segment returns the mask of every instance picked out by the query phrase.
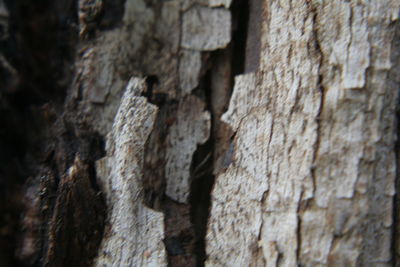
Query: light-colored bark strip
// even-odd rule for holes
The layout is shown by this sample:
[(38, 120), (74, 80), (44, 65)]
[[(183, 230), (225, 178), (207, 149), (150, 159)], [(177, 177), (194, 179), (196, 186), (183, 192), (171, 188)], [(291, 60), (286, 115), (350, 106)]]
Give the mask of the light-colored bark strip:
[[(209, 257), (206, 263), (207, 266), (249, 266), (253, 259), (254, 254), (258, 247), (258, 239), (262, 223), (262, 201), (264, 194), (268, 189), (266, 177), (266, 166), (258, 163), (261, 161), (267, 161), (266, 154), (262, 152), (266, 150), (269, 144), (269, 138), (265, 133), (271, 131), (272, 123), (271, 117), (264, 117), (265, 109), (254, 110), (253, 116), (243, 120), (241, 127), (237, 134), (235, 149), (235, 159), (226, 172), (221, 175), (217, 178), (212, 197), (212, 206), (211, 217), (209, 223), (209, 231), (206, 240)], [(253, 153), (249, 156), (251, 150)], [(257, 149), (253, 148), (257, 145)]]
[(300, 1), (281, 0), (264, 2), (264, 13), (260, 67), (254, 82), (245, 82), (246, 76), (238, 76), (228, 112), (223, 117), (236, 131), (234, 160), (230, 168), (218, 177), (213, 192), (213, 200), (207, 238), (207, 266), (257, 266), (264, 262), (266, 266), (391, 266), (392, 217), (395, 171), (395, 112), (398, 88), (388, 77), (389, 70), (397, 67), (391, 61), (391, 45), (394, 34), (394, 24), (398, 19), (400, 2), (395, 0), (377, 1)]
[(201, 66), (202, 68), (201, 52), (197, 51), (184, 49), (181, 53), (179, 68), (180, 87), (183, 95), (190, 94), (194, 88), (198, 86), (200, 78)]
[(164, 234), (164, 223), (163, 214), (146, 207), (143, 202), (142, 181), (142, 171), (144, 151), (144, 145), (152, 129), (157, 110), (155, 106), (148, 104), (145, 98), (139, 96), (145, 85), (145, 81), (135, 78), (130, 81), (115, 119), (112, 130), (107, 139), (107, 156), (98, 161), (96, 168), (98, 177), (106, 194), (107, 202), (109, 208), (106, 231), (96, 261), (96, 266), (166, 266), (166, 254), (163, 242)]
[(221, 118), (221, 120), (230, 125), (235, 132), (237, 130), (243, 118), (248, 115), (251, 110), (255, 107), (258, 107), (267, 104), (267, 100), (262, 92), (259, 87), (256, 87), (256, 77), (255, 73), (250, 73), (248, 74), (240, 75), (235, 77), (235, 83), (232, 96), (231, 97), (229, 108), (226, 113), (225, 112)]
[[(389, 25), (398, 20), (400, 1), (372, 1), (363, 1), (359, 4), (337, 1), (316, 6), (317, 39), (323, 56), (321, 72), (324, 91), (323, 106), (320, 116), (319, 145), (315, 159), (315, 208), (304, 213), (303, 220), (320, 225), (320, 229), (302, 224), (301, 236), (304, 242), (301, 249), (300, 260), (305, 263), (328, 263), (337, 265), (362, 266), (380, 265), (391, 266), (393, 257), (391, 248), (392, 236), (393, 196), (395, 192), (395, 169), (396, 111), (398, 88), (387, 76), (391, 68), (399, 68), (391, 63), (392, 43), (395, 28)], [(346, 44), (346, 60), (339, 63), (331, 60), (336, 54), (337, 39)], [(311, 245), (311, 236), (318, 236), (324, 241), (322, 245), (326, 250), (322, 251)], [(351, 36), (348, 42), (341, 36)], [(326, 218), (324, 223), (321, 218)]]
[(208, 139), (210, 135), (211, 120), (209, 111), (204, 111), (205, 107), (205, 103), (196, 97), (192, 96), (187, 96), (178, 108), (176, 123), (171, 126), (167, 140), (168, 148), (166, 158), (166, 194), (173, 199), (181, 203), (187, 203), (189, 199), (191, 181), (190, 172), (192, 157), (198, 145), (205, 143)]

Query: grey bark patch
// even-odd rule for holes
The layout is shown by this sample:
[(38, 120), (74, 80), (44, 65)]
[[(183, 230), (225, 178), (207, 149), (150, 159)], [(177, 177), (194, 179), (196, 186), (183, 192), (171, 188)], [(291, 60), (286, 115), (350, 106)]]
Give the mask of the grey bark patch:
[(261, 43), (261, 31), (263, 15), (263, 0), (249, 0), (249, 18), (247, 28), (248, 26), (247, 33), (246, 49), (245, 66), (245, 72), (247, 73), (252, 72), (256, 72), (259, 66), (260, 61)]
[(231, 125), (232, 128), (235, 132), (239, 126), (241, 121), (248, 113), (252, 108), (261, 106), (266, 104), (267, 100), (266, 97), (261, 94), (256, 86), (256, 77), (254, 73), (247, 73), (249, 74), (239, 75), (235, 77), (235, 82), (234, 89), (227, 112), (222, 115), (222, 121), (223, 121)]
[(189, 96), (182, 101), (179, 107), (176, 121), (170, 128), (167, 140), (168, 148), (166, 158), (166, 194), (174, 200), (183, 203), (187, 203), (190, 192), (190, 167), (192, 160), (193, 153), (196, 151), (197, 145), (205, 143), (209, 137), (211, 124), (210, 119), (211, 115), (208, 111), (204, 111), (205, 103), (196, 97), (194, 96)]
[(197, 51), (189, 50), (183, 50), (181, 57), (179, 68), (180, 86), (183, 94), (190, 94), (193, 89), (198, 86), (199, 82), (199, 78), (202, 64), (201, 57), (201, 52)]
[(137, 92), (144, 91), (145, 79), (131, 79), (122, 100), (122, 102), (115, 118), (115, 122), (107, 140), (107, 156), (97, 162), (97, 171), (105, 191), (110, 209), (108, 223), (109, 231), (114, 234), (104, 237), (96, 262), (96, 266), (112, 265), (121, 266), (166, 266), (166, 252), (162, 241), (164, 237), (163, 214), (150, 209), (144, 205), (144, 197), (142, 184), (144, 147), (146, 141), (153, 127), (157, 109), (154, 105), (149, 104), (145, 98), (136, 96)]
[(188, 49), (200, 50), (204, 50), (208, 51), (226, 47), (231, 39), (231, 14), (228, 9), (220, 8), (212, 8), (197, 6), (195, 6), (183, 14), (183, 25), (181, 46)]

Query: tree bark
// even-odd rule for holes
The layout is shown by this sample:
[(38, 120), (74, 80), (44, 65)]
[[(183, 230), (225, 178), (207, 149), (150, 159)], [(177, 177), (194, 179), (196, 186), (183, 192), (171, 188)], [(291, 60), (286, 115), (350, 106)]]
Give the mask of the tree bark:
[(243, 0), (72, 0), (52, 1), (0, 0), (0, 137), (0, 170), (1, 210), (4, 216), (0, 223), (0, 266), (334, 266), (398, 266), (400, 261), (398, 188), (398, 93), (400, 82), (400, 52), (399, 1)]
[(396, 212), (393, 205), (396, 175), (396, 113), (398, 89), (398, 21), (399, 1), (377, 1), (360, 3), (335, 1), (265, 1), (263, 16), (260, 67), (258, 72), (237, 76), (229, 109), (221, 118), (236, 131), (234, 160), (226, 172), (217, 177), (213, 192), (212, 206), (207, 237), (207, 266), (384, 266), (395, 265), (397, 256), (395, 228)]

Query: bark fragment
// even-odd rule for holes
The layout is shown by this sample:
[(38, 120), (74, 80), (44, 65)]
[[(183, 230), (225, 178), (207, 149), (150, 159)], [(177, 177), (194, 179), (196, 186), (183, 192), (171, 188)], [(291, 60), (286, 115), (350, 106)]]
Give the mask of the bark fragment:
[(167, 141), (169, 148), (166, 157), (166, 194), (174, 200), (183, 203), (187, 203), (190, 192), (190, 169), (192, 160), (192, 156), (199, 144), (203, 144), (208, 140), (210, 133), (210, 112), (204, 111), (205, 107), (203, 102), (192, 96), (190, 96), (178, 107), (176, 123), (171, 126)]
[(182, 51), (182, 56), (180, 62), (179, 74), (180, 78), (180, 86), (182, 91), (184, 95), (188, 94), (199, 85), (200, 73), (202, 65), (201, 52), (192, 50), (186, 50), (186, 49)]
[(208, 51), (226, 47), (231, 39), (231, 15), (229, 10), (221, 8), (210, 8), (198, 6), (194, 6), (183, 14), (182, 31), (182, 37), (181, 46), (187, 49), (202, 50), (206, 50)]
[(145, 143), (152, 129), (157, 110), (153, 105), (147, 103), (145, 98), (139, 96), (145, 85), (145, 81), (136, 78), (132, 80), (125, 93), (114, 123), (113, 128), (108, 137), (106, 149), (108, 154), (97, 163), (97, 171), (107, 197), (108, 206), (110, 207), (107, 232), (103, 239), (95, 266), (112, 265), (139, 266), (143, 265), (150, 266), (166, 266), (166, 253), (162, 242), (164, 235), (163, 214), (150, 209), (145, 206), (141, 180)]

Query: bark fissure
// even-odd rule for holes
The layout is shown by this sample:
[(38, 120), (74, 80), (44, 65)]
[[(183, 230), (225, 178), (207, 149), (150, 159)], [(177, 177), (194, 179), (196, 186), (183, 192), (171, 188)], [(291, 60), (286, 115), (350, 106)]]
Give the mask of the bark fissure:
[[(249, 1), (234, 0), (232, 4), (231, 10), (232, 14), (232, 28), (233, 26), (232, 45), (233, 53), (231, 57), (232, 65), (232, 75), (231, 82), (233, 88), (234, 77), (241, 74), (254, 71), (258, 69), (258, 64), (257, 59), (260, 57), (256, 56), (252, 59), (254, 62), (248, 60), (246, 61), (247, 56), (251, 53), (257, 54), (257, 47), (253, 50), (248, 48), (256, 44), (247, 44), (251, 41), (248, 39), (250, 15), (250, 5)], [(259, 29), (255, 28), (250, 30), (250, 34), (254, 35), (254, 43), (259, 39)]]
[(316, 158), (319, 150), (321, 135), (321, 115), (324, 107), (325, 89), (323, 85), (323, 75), (322, 68), (324, 60), (323, 54), (321, 50), (319, 37), (317, 25), (317, 18), (318, 14), (312, 4), (308, 4), (311, 13), (312, 19), (312, 29), (314, 45), (315, 45), (314, 49), (310, 48), (310, 50), (315, 50), (318, 55), (319, 59), (318, 69), (317, 74), (318, 72), (318, 78), (317, 83), (315, 87), (319, 92), (319, 108), (317, 112), (316, 119), (317, 126), (316, 127), (316, 134), (315, 143), (313, 148), (313, 152), (311, 170), (311, 174), (313, 182), (313, 195), (315, 195), (316, 185), (316, 179), (315, 170)]
[[(235, 41), (225, 49), (214, 52), (202, 52), (203, 72), (207, 72), (198, 81), (199, 85), (191, 94), (203, 100), (205, 104), (204, 110), (210, 113), (211, 126), (208, 141), (202, 145), (198, 145), (191, 161), (191, 181), (189, 201), (189, 205), (175, 201), (166, 190), (167, 183), (165, 175), (166, 157), (168, 153), (161, 144), (168, 145), (168, 137), (171, 131), (171, 127), (178, 119), (179, 107), (186, 97), (182, 100), (178, 98), (174, 109), (173, 102), (165, 102), (166, 109), (159, 105), (160, 111), (157, 120), (162, 120), (154, 126), (152, 137), (159, 136), (157, 141), (149, 141), (159, 145), (158, 156), (155, 156), (153, 148), (145, 154), (151, 156), (147, 162), (159, 157), (158, 164), (152, 164), (153, 168), (145, 168), (150, 175), (145, 175), (145, 184), (152, 179), (147, 191), (147, 200), (149, 206), (163, 211), (165, 215), (165, 224), (166, 234), (164, 242), (168, 253), (168, 261), (170, 266), (203, 266), (205, 259), (205, 236), (210, 204), (211, 191), (214, 179), (214, 174), (220, 170), (224, 154), (230, 145), (231, 132), (225, 133), (219, 117), (226, 111), (233, 81), (233, 73), (239, 73), (244, 71), (244, 61), (245, 47), (240, 40), (243, 36), (245, 38), (247, 29), (246, 14), (236, 5), (233, 9), (240, 14), (241, 18), (238, 24), (238, 28), (233, 35), (237, 42), (235, 49)], [(183, 23), (183, 13), (197, 6), (193, 5), (179, 14), (179, 22)], [(179, 76), (179, 83), (188, 78)], [(178, 38), (182, 40), (182, 32)], [(199, 17), (202, 13), (196, 13)], [(169, 165), (174, 164), (169, 161)], [(155, 171), (159, 175), (154, 175)], [(180, 225), (179, 230), (176, 225)]]
[[(396, 135), (395, 151), (396, 159), (396, 177), (395, 184), (396, 192), (394, 196), (393, 203), (393, 210), (392, 219), (393, 223), (392, 232), (392, 242), (391, 246), (392, 260), (392, 266), (397, 266), (400, 262), (400, 230), (399, 223), (395, 223), (400, 220), (400, 194), (399, 196), (400, 188), (400, 98), (396, 101), (398, 101), (396, 109)], [(391, 48), (393, 52), (391, 61), (394, 67), (389, 74), (389, 79), (391, 79), (393, 83), (397, 84), (398, 90), (400, 90), (400, 66), (399, 68), (400, 60), (400, 24), (397, 20), (392, 26), (394, 29), (394, 37), (392, 43)]]
[[(205, 172), (201, 172), (200, 178), (196, 171), (192, 173), (191, 199), (192, 221), (196, 230), (197, 242), (197, 266), (201, 267), (205, 265), (206, 257), (206, 237), (208, 221), (211, 207), (211, 195), (216, 175), (229, 167), (234, 148), (233, 140), (234, 132), (226, 125), (221, 120), (221, 115), (227, 111), (233, 89), (234, 77), (245, 72), (246, 68), (250, 69), (258, 67), (257, 62), (251, 62), (246, 67), (246, 41), (248, 39), (249, 13), (249, 5), (248, 1), (233, 1), (231, 8), (232, 16), (232, 40), (230, 45), (224, 50), (213, 52), (210, 59), (211, 67), (204, 79), (205, 83), (205, 93), (207, 108), (210, 112), (211, 116), (211, 133), (208, 142), (198, 148), (196, 152), (192, 163), (195, 171), (198, 164), (203, 164), (204, 158), (210, 157), (207, 160), (208, 164), (204, 166)], [(230, 76), (221, 81), (220, 73), (218, 73), (221, 68)]]
[[(215, 178), (213, 174), (214, 164), (213, 165), (214, 159), (215, 144), (213, 131), (215, 127), (215, 123), (211, 123), (210, 136), (208, 140), (205, 144), (198, 146), (193, 156), (191, 164), (191, 172), (190, 203), (190, 220), (193, 225), (195, 233), (195, 244), (196, 266), (199, 267), (203, 267), (206, 258), (205, 245), (205, 238), (211, 198), (211, 190)], [(211, 75), (209, 70), (203, 79), (203, 83), (206, 105), (207, 105), (206, 109), (210, 111), (212, 122), (215, 120), (215, 113), (214, 115), (211, 108), (212, 98)], [(213, 61), (212, 55), (210, 61)]]

